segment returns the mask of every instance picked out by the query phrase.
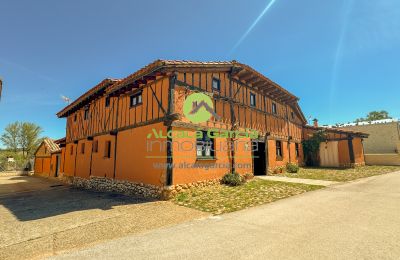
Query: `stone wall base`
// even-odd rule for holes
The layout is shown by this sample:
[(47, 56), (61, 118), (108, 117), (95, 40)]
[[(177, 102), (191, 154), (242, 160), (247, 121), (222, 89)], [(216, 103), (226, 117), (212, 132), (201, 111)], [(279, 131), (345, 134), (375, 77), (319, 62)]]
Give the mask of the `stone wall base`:
[(75, 187), (87, 189), (100, 191), (122, 193), (122, 194), (139, 196), (147, 198), (154, 198), (158, 199), (162, 198), (163, 191), (163, 187), (159, 186), (152, 185), (140, 183), (136, 183), (128, 181), (111, 179), (109, 178), (92, 176), (88, 179), (78, 177), (74, 176), (68, 176), (64, 175), (59, 177), (59, 179)]
[(60, 180), (78, 188), (108, 192), (113, 192), (120, 193), (128, 195), (132, 195), (149, 198), (168, 200), (174, 198), (179, 192), (183, 192), (188, 190), (193, 187), (204, 187), (212, 185), (220, 185), (221, 181), (220, 179), (209, 180), (201, 181), (196, 182), (187, 184), (179, 184), (168, 186), (158, 186), (141, 183), (136, 183), (128, 181), (111, 179), (109, 178), (92, 176), (88, 179), (72, 176), (62, 175), (58, 177)]
[(195, 182), (187, 184), (178, 184), (164, 187), (162, 194), (162, 198), (167, 200), (171, 199), (177, 195), (178, 193), (183, 192), (195, 187), (203, 187), (215, 185), (221, 185), (221, 179), (215, 179), (211, 180), (208, 180)]

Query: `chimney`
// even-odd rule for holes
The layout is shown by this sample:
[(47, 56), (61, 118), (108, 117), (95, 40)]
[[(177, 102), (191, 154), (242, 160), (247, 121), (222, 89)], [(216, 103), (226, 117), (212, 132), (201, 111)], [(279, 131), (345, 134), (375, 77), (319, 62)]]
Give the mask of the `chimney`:
[(313, 125), (314, 127), (318, 127), (318, 119), (314, 118), (313, 121)]

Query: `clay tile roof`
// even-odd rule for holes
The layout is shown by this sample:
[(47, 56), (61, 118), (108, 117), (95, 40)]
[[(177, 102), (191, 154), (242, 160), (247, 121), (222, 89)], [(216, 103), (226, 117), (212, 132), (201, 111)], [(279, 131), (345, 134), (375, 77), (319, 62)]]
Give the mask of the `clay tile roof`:
[(121, 80), (117, 79), (106, 78), (99, 83), (88, 91), (83, 94), (73, 102), (67, 106), (59, 112), (57, 114), (58, 117), (63, 117), (67, 115), (70, 111), (75, 109), (76, 108), (86, 104), (88, 102), (96, 95), (103, 91), (110, 86), (115, 83), (120, 81)]
[(46, 146), (50, 152), (51, 153), (60, 152), (61, 150), (61, 149), (58, 144), (55, 143), (55, 141), (49, 138), (45, 138), (43, 141)]

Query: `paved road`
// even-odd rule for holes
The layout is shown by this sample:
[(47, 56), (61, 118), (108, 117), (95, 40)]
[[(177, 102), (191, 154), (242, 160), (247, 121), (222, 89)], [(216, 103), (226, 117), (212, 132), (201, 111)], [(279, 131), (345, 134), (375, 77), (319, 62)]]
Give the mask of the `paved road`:
[(98, 245), (91, 248), (60, 257), (64, 259), (181, 259), (189, 258), (194, 259), (348, 259), (400, 259), (400, 173), (391, 173), (341, 185), (337, 185), (250, 209), (224, 215), (220, 218), (208, 218), (153, 231), (143, 234), (130, 236)]

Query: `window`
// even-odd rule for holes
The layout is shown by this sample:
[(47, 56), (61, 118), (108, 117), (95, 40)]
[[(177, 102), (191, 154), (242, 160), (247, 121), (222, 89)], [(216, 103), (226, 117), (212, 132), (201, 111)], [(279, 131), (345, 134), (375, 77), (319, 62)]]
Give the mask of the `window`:
[(280, 141), (276, 141), (276, 152), (277, 160), (282, 160), (283, 155), (282, 148), (282, 142)]
[(294, 112), (292, 110), (291, 115), (291, 119), (294, 119)]
[(213, 78), (212, 81), (212, 90), (220, 91), (220, 80), (216, 78)]
[(196, 152), (197, 158), (214, 158), (215, 153), (214, 148), (214, 138), (210, 138), (207, 133), (207, 131), (203, 131), (202, 134), (203, 132), (202, 138), (198, 138), (196, 144)]
[(105, 107), (109, 107), (110, 105), (110, 97), (106, 97), (105, 102)]
[(93, 141), (93, 145), (92, 149), (93, 153), (97, 153), (98, 151), (98, 140), (94, 140), (96, 141)]
[(44, 148), (44, 153), (47, 154), (48, 150), (47, 152), (47, 147)]
[(77, 120), (77, 114), (75, 112), (74, 117), (74, 122), (78, 121)]
[(85, 152), (85, 143), (82, 143), (81, 146), (81, 154), (84, 154)]
[(142, 92), (140, 92), (136, 94), (130, 96), (130, 107), (132, 107), (142, 104)]
[(106, 141), (105, 144), (105, 150), (104, 157), (107, 158), (111, 158), (111, 141)]
[(297, 159), (299, 156), (299, 143), (295, 143), (295, 155)]
[(73, 144), (70, 149), (70, 155), (73, 155)]
[(89, 117), (89, 108), (85, 108), (84, 113), (84, 120), (87, 120)]
[(273, 114), (277, 114), (277, 108), (276, 103), (272, 103), (272, 112)]
[(256, 105), (256, 95), (254, 93), (250, 93), (250, 106), (255, 107)]

